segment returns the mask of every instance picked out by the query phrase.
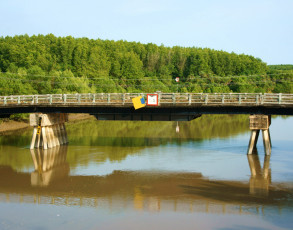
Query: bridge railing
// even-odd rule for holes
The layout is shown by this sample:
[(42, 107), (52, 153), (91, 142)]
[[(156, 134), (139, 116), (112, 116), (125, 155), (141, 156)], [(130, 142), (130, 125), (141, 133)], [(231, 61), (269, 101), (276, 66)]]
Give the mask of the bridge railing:
[(264, 94), (264, 103), (273, 104), (292, 104), (293, 102), (293, 95), (291, 94)]
[[(178, 105), (194, 105), (198, 104), (207, 105), (227, 104), (228, 105), (253, 105), (270, 104), (274, 105), (279, 104), (288, 105), (293, 104), (293, 94), (273, 94), (235, 93), (221, 93), (217, 94), (195, 93), (159, 93), (158, 95), (159, 105), (169, 104)], [(0, 96), (0, 106), (9, 106), (42, 104), (46, 105), (55, 104), (76, 104), (119, 105), (126, 105), (132, 104), (132, 98), (139, 96), (142, 96), (146, 98), (147, 93), (99, 93), (95, 94), (89, 93), (87, 94), (58, 94), (36, 95), (22, 95)]]

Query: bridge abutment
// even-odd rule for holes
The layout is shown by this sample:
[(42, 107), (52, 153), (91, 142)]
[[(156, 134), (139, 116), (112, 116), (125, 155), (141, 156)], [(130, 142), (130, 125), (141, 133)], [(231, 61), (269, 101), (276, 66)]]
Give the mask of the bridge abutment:
[(32, 139), (30, 149), (39, 148), (47, 149), (50, 148), (68, 143), (67, 132), (66, 133), (65, 122), (69, 120), (67, 114), (62, 113), (56, 114), (41, 114), (30, 114), (30, 126), (34, 127)]
[(263, 141), (266, 156), (271, 154), (271, 145), (272, 147), (270, 134), (269, 127), (271, 123), (271, 116), (269, 115), (250, 115), (249, 119), (250, 123), (251, 135), (249, 143), (248, 150), (247, 154), (249, 155), (255, 153), (256, 153), (256, 146), (258, 139), (260, 131), (261, 130), (262, 131)]

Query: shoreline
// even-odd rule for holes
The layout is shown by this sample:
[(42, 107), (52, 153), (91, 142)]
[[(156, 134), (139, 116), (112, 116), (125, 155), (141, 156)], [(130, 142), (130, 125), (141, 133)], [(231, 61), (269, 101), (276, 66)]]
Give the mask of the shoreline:
[[(4, 121), (4, 122), (0, 124), (0, 135), (4, 135), (11, 132), (16, 131), (28, 129), (30, 128), (29, 122), (8, 120), (10, 121)], [(68, 121), (68, 123), (71, 123), (77, 121), (83, 120), (90, 119), (94, 118), (94, 116), (87, 114), (69, 114)]]

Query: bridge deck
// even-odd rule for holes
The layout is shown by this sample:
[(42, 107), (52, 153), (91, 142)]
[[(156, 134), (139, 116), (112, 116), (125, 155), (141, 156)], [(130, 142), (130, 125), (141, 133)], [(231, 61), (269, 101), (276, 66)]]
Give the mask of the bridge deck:
[[(284, 105), (293, 105), (293, 94), (271, 94), (233, 93), (215, 94), (193, 93), (159, 93), (158, 95), (159, 105), (193, 105), (197, 104), (220, 105), (224, 104), (227, 105), (258, 105), (262, 104), (277, 105), (281, 104)], [(95, 105), (118, 106), (123, 106), (132, 105), (132, 98), (139, 96), (146, 97), (147, 93), (104, 93), (94, 94), (88, 93), (90, 94), (58, 94), (36, 95), (22, 95), (0, 96), (0, 106), (12, 106), (34, 104), (56, 105), (59, 104), (71, 106), (75, 104), (80, 105)]]
[(293, 115), (293, 94), (265, 94), (237, 93), (210, 94), (198, 93), (158, 93), (158, 106), (150, 106), (134, 111), (132, 102), (132, 98), (139, 96), (146, 97), (147, 93), (106, 93), (90, 94), (59, 94), (37, 95), (22, 95), (0, 96), (0, 114), (43, 112), (57, 112), (80, 113), (120, 113), (124, 114), (135, 113), (172, 113), (176, 114), (181, 113), (197, 114), (201, 113), (220, 114), (253, 114), (270, 114)]

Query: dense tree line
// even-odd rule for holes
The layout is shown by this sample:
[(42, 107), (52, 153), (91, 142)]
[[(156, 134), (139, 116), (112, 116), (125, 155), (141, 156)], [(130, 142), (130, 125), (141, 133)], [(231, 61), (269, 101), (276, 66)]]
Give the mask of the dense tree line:
[[(91, 92), (152, 92), (158, 90), (164, 92), (287, 92), (293, 92), (291, 84), (287, 84), (292, 76), (291, 72), (283, 73), (276, 67), (269, 67), (259, 59), (248, 55), (231, 53), (204, 48), (167, 47), (153, 44), (145, 44), (124, 41), (96, 40), (86, 38), (58, 37), (51, 34), (45, 35), (31, 36), (25, 35), (10, 37), (0, 37), (0, 89), (2, 95), (19, 94), (29, 94)], [(180, 77), (180, 83), (175, 82), (176, 77)], [(286, 69), (281, 71), (290, 71)]]
[(293, 70), (293, 65), (285, 64), (286, 65), (282, 64), (284, 65), (270, 65), (269, 68), (270, 71), (285, 71), (283, 70), (288, 71)]

